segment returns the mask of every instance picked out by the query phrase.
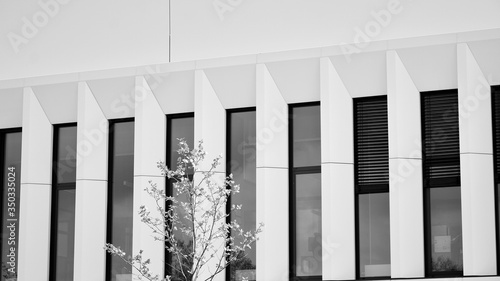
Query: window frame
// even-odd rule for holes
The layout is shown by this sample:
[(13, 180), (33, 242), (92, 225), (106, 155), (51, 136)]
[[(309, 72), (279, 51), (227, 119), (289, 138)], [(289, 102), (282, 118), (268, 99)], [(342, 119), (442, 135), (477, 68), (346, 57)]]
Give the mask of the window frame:
[(321, 176), (321, 158), (319, 165), (295, 167), (294, 164), (294, 142), (293, 131), (294, 119), (293, 110), (296, 108), (318, 106), (321, 114), (321, 105), (320, 101), (316, 101), (310, 102), (288, 104), (288, 161), (289, 173), (288, 178), (289, 192), (288, 196), (289, 208), (288, 212), (289, 216), (289, 266), (290, 270), (289, 275), (289, 280), (294, 281), (321, 281), (324, 277), (321, 275), (307, 276), (296, 276), (296, 257), (297, 251), (295, 244), (297, 235), (295, 230), (296, 226), (296, 206), (295, 202), (296, 196), (296, 179), (297, 175), (310, 174), (315, 174), (319, 173)]
[[(450, 271), (434, 272), (432, 269), (432, 236), (430, 191), (434, 188), (461, 187), (461, 174), (457, 177), (450, 177), (443, 180), (439, 179), (437, 182), (432, 182), (426, 173), (427, 165), (426, 161), (427, 155), (426, 156), (425, 116), (424, 112), (425, 100), (425, 96), (429, 95), (450, 94), (456, 94), (457, 98), (457, 128), (459, 131), (459, 120), (460, 118), (459, 111), (458, 89), (446, 89), (442, 90), (424, 91), (420, 92), (421, 138), (422, 162), (423, 196), (424, 206), (423, 210), (424, 226), (424, 256), (425, 278), (438, 278), (463, 277), (463, 253), (462, 256), (462, 271)], [(457, 156), (460, 162), (460, 150)], [(462, 213), (462, 199), (461, 201), (461, 215)], [(461, 223), (462, 233), (463, 235), (463, 226)]]
[[(354, 146), (353, 144), (354, 154), (354, 192), (355, 198), (354, 202), (355, 214), (355, 262), (356, 280), (384, 280), (391, 279), (391, 276), (385, 276), (361, 277), (360, 259), (359, 247), (360, 249), (360, 239), (359, 220), (360, 216), (359, 209), (360, 205), (359, 200), (360, 195), (385, 193), (390, 194), (389, 188), (390, 174), (387, 184), (380, 184), (360, 185), (358, 175), (359, 169), (358, 160), (358, 136), (357, 132), (358, 127), (357, 114), (358, 113), (357, 106), (358, 103), (363, 101), (378, 100), (385, 100), (387, 109), (388, 110), (388, 99), (387, 95), (381, 95), (375, 96), (353, 98), (353, 138)], [(389, 148), (389, 132), (387, 135), (387, 145)], [(386, 159), (389, 163), (389, 152)], [(388, 129), (389, 125), (387, 119), (387, 129)], [(388, 112), (387, 113), (387, 118), (388, 120)]]
[(495, 227), (496, 233), (495, 237), (496, 243), (497, 275), (500, 275), (500, 214), (499, 215), (500, 209), (499, 195), (500, 175), (497, 171), (497, 168), (500, 163), (500, 155), (496, 152), (500, 147), (495, 146), (498, 140), (499, 142), (500, 132), (498, 138), (496, 132), (496, 125), (500, 126), (500, 124), (496, 122), (497, 116), (500, 121), (500, 111), (497, 111), (495, 107), (496, 102), (500, 102), (500, 85), (490, 85), (491, 102), (492, 124), (493, 150), (494, 184), (494, 191), (495, 213)]

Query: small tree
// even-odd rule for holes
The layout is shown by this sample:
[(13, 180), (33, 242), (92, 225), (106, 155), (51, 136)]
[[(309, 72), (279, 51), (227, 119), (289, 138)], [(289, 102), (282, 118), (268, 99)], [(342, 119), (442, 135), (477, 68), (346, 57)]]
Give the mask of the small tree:
[(150, 181), (150, 187), (145, 189), (156, 203), (156, 216), (152, 215), (150, 210), (144, 205), (140, 207), (139, 213), (141, 220), (151, 229), (154, 239), (164, 244), (172, 259), (170, 266), (173, 275), (162, 277), (151, 272), (149, 268), (150, 260), (144, 260), (141, 250), (136, 256), (129, 256), (119, 248), (111, 244), (106, 244), (105, 248), (108, 252), (121, 258), (139, 272), (138, 276), (140, 280), (146, 279), (152, 281), (182, 280), (187, 281), (210, 281), (231, 264), (238, 264), (248, 259), (244, 253), (257, 239), (257, 234), (261, 232), (262, 224), (256, 229), (244, 231), (235, 219), (228, 223), (232, 210), (241, 209), (242, 205), (232, 205), (228, 213), (226, 207), (229, 196), (239, 192), (239, 186), (234, 181), (232, 175), (218, 179), (215, 170), (220, 164), (221, 156), (214, 159), (207, 171), (201, 171), (200, 167), (206, 156), (201, 140), (196, 149), (190, 150), (188, 144), (181, 138), (178, 151), (177, 169), (172, 170), (163, 163), (158, 163), (158, 168), (162, 170), (162, 175), (166, 176), (173, 184), (174, 196), (167, 196), (165, 191), (157, 188), (157, 184)]

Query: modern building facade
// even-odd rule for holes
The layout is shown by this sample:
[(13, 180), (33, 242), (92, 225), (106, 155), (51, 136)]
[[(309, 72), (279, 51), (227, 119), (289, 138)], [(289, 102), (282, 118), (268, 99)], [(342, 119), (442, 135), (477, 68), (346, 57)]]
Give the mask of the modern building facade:
[[(232, 173), (241, 187), (241, 193), (232, 201), (244, 207), (234, 215), (245, 229), (264, 223), (263, 231), (254, 247), (246, 252), (245, 263), (231, 268), (216, 279), (272, 281), (292, 280), (429, 279), (434, 278), (500, 280), (500, 193), (498, 185), (500, 168), (500, 28), (467, 30), (388, 39), (370, 38), (360, 41), (307, 48), (282, 48), (278, 51), (199, 59), (200, 53), (185, 61), (157, 62), (142, 65), (0, 80), (0, 160), (2, 187), (1, 280), (34, 280), (117, 281), (132, 280), (131, 269), (119, 260), (106, 254), (103, 248), (106, 243), (114, 243), (130, 254), (144, 249), (144, 256), (152, 259), (151, 269), (161, 275), (168, 271), (171, 262), (162, 244), (151, 239), (150, 229), (141, 222), (138, 213), (140, 205), (154, 206), (154, 202), (144, 190), (152, 182), (168, 191), (170, 187), (156, 165), (159, 161), (175, 167), (177, 139), (184, 138), (192, 145), (202, 139), (210, 158), (223, 154), (223, 164), (215, 171), (220, 177)], [(396, 15), (401, 7), (389, 0), (384, 11)], [(374, 28), (383, 24), (368, 20), (365, 36)]]

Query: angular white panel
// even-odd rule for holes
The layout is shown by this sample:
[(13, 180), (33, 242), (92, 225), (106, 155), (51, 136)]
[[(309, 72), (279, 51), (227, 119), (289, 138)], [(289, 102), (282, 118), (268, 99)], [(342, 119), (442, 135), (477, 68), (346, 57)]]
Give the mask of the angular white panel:
[(319, 61), (316, 57), (312, 59), (308, 59), (284, 61), (273, 63), (267, 63), (266, 65), (285, 101), (290, 104), (295, 103), (317, 101), (320, 99), (319, 79), (320, 73)]
[[(134, 202), (133, 221), (133, 249), (132, 253), (127, 253), (134, 255), (138, 254), (140, 250), (143, 250), (143, 259), (152, 259), (149, 268), (154, 275), (158, 274), (163, 277), (165, 254), (165, 246), (164, 242), (155, 240), (151, 228), (141, 221), (141, 217), (139, 215), (140, 206), (146, 206), (151, 213), (151, 216), (161, 218), (161, 214), (157, 209), (157, 204), (153, 197), (148, 194), (144, 189), (151, 186), (149, 182), (150, 181), (154, 182), (160, 190), (165, 188), (165, 178), (162, 176), (144, 176), (136, 175), (134, 178), (134, 191), (133, 198)], [(159, 202), (162, 207), (164, 207), (164, 202)]]
[(387, 59), (388, 113), (389, 139), (389, 158), (404, 158), (421, 159), (421, 130), (420, 93), (415, 86), (410, 76), (401, 61), (396, 51), (387, 51)]
[(86, 82), (79, 82), (78, 105), (77, 147), (77, 179), (84, 179), (107, 180), (108, 166), (108, 122)]
[(50, 122), (53, 124), (77, 122), (77, 105), (78, 83), (74, 82), (73, 83), (53, 84), (33, 87), (33, 90), (46, 114)]
[(136, 79), (136, 95), (135, 100), (136, 104), (135, 119), (135, 143), (134, 171), (135, 175), (144, 175), (148, 176), (155, 175), (161, 176), (161, 170), (157, 168), (158, 161), (165, 162), (166, 152), (166, 117), (150, 87), (143, 76), (138, 76)]
[(321, 172), (322, 192), (321, 196), (322, 200), (322, 233), (323, 275), (323, 280), (354, 280), (356, 276), (355, 227), (355, 203), (354, 180), (354, 168), (353, 164), (323, 163)]
[(225, 169), (226, 135), (226, 112), (211, 85), (203, 70), (197, 70), (195, 73), (195, 144), (196, 146), (198, 141), (203, 140), (204, 147), (207, 154), (205, 163), (202, 165), (201, 169), (206, 171), (210, 168), (211, 160), (222, 154), (223, 157), (219, 166), (215, 171), (225, 173)]
[(12, 89), (4, 89), (0, 90), (0, 129), (7, 128), (20, 127), (22, 126), (23, 106), (23, 88), (14, 88)]
[(257, 168), (257, 183), (256, 198), (257, 210), (256, 215), (257, 219), (257, 223), (264, 223), (263, 231), (259, 236), (256, 246), (256, 280), (273, 280), (282, 281), (289, 280), (289, 231), (288, 182), (288, 169), (268, 168)]
[(43, 110), (31, 88), (24, 88), (23, 99), (23, 123), (22, 152), (22, 166), (21, 183), (44, 184), (51, 184), (52, 180), (52, 152), (53, 128)]
[(321, 151), (322, 155), (321, 159), (322, 163), (353, 163), (354, 152), (353, 143), (353, 110), (352, 99), (329, 58), (321, 58)]
[(251, 107), (256, 105), (256, 65), (242, 65), (242, 66), (218, 68), (212, 68), (204, 70), (210, 82), (217, 94), (224, 108), (228, 109), (232, 108)]
[[(50, 184), (36, 184), (24, 183), (21, 188), (20, 199), (19, 237), (18, 260), (18, 280), (49, 280), (50, 238), (51, 190), (52, 188)], [(27, 169), (23, 169), (23, 174), (26, 170)], [(26, 138), (23, 134), (23, 140)], [(25, 148), (23, 145), (23, 154)]]
[(352, 97), (360, 97), (381, 95), (385, 95), (387, 91), (386, 78), (386, 52), (370, 52), (368, 53), (362, 53), (351, 55), (348, 57), (342, 55), (330, 57), (333, 64), (345, 86)]
[(257, 149), (257, 156), (256, 163), (257, 167), (267, 167), (288, 168), (288, 106), (275, 83), (269, 72), (264, 64), (258, 64), (256, 69), (257, 73), (257, 107), (256, 111), (257, 121), (256, 125)]
[(398, 54), (415, 84), (419, 92), (448, 89), (453, 89), (457, 88), (457, 63), (456, 56), (457, 52), (455, 43), (448, 45), (440, 45), (425, 47), (402, 49), (398, 50)]
[(493, 40), (478, 41), (468, 42), (467, 44), (476, 61), (485, 77), (490, 85), (500, 85), (500, 54), (498, 51), (500, 48), (500, 39), (495, 39)]
[(87, 81), (88, 85), (92, 91), (103, 112), (107, 119), (113, 119), (133, 117), (135, 112), (135, 77), (121, 77), (119, 78), (112, 78)]
[(391, 278), (419, 278), (424, 277), (425, 273), (424, 252), (423, 191), (422, 172), (422, 160), (418, 159), (389, 159), (390, 186), (389, 184), (390, 204), (391, 268)]
[(491, 94), (491, 89), (487, 80), (467, 45), (464, 43), (457, 45), (458, 57), (458, 83), (459, 105), (460, 153), (483, 153), (492, 154), (493, 150), (492, 139)]
[(195, 90), (194, 71), (184, 71), (180, 72), (171, 72), (164, 74), (154, 74), (144, 75), (157, 99), (165, 114), (183, 113), (192, 112), (194, 111), (194, 94)]
[(461, 174), (462, 223), (463, 235), (463, 267), (464, 275), (470, 275), (474, 276), (485, 275), (495, 275), (497, 271), (496, 254), (495, 203), (493, 161), (492, 155), (478, 154), (461, 154), (460, 158)]
[(106, 253), (103, 248), (106, 242), (107, 199), (107, 181), (78, 179), (76, 183), (75, 227), (75, 254), (74, 281), (86, 281), (90, 280), (101, 281), (105, 280)]

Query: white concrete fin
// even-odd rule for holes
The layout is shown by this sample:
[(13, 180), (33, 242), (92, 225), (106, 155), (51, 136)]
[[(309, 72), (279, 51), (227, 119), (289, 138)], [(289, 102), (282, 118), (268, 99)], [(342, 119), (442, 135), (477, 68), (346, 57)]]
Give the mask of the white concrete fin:
[(340, 55), (330, 57), (333, 65), (337, 71), (348, 91), (353, 98), (358, 97), (376, 96), (381, 95), (386, 95), (387, 90), (386, 79), (386, 51), (380, 51), (378, 52), (360, 53), (347, 56), (348, 55)]
[(399, 49), (397, 52), (402, 61), (415, 84), (419, 92), (449, 89), (457, 89), (457, 52), (455, 44), (448, 44), (446, 45), (441, 45), (403, 49)]
[(252, 107), (256, 105), (256, 66), (254, 65), (246, 65), (230, 67), (214, 68), (204, 69), (205, 73), (218, 96), (224, 108), (229, 109), (233, 108)]
[(79, 82), (78, 87), (78, 115), (77, 138), (77, 180), (82, 179), (107, 180), (108, 174), (108, 132), (109, 128), (108, 121), (105, 116), (95, 98), (91, 90), (86, 82)]
[(209, 169), (211, 164), (211, 161), (219, 155), (222, 154), (223, 157), (219, 166), (215, 171), (225, 173), (226, 130), (225, 126), (226, 122), (226, 112), (210, 82), (206, 76), (204, 70), (196, 70), (195, 75), (195, 147), (198, 141), (203, 140), (203, 145), (207, 154), (205, 159), (205, 163), (201, 166), (201, 170), (205, 171)]
[(500, 52), (497, 51), (500, 50), (500, 39), (495, 39), (493, 40), (488, 40), (468, 42), (467, 45), (485, 77), (488, 81), (490, 85), (500, 85)]
[(320, 76), (320, 67), (318, 58), (313, 58), (311, 59), (305, 59), (282, 61), (280, 62), (266, 63), (266, 67), (273, 78), (287, 104), (317, 101), (320, 99), (320, 88), (319, 84)]
[(150, 86), (151, 90), (152, 90), (165, 114), (185, 113), (194, 112), (194, 92), (195, 90), (194, 71), (182, 71), (180, 72), (170, 72), (162, 74), (155, 74), (145, 75), (145, 78)]
[(13, 88), (11, 89), (0, 89), (0, 129), (18, 127), (22, 127), (23, 111), (23, 88)]
[(459, 110), (460, 148), (460, 153), (484, 153), (493, 154), (492, 133), (491, 96), (491, 88), (486, 78), (466, 43), (462, 43), (457, 46), (458, 56), (458, 80)]
[(22, 158), (21, 167), (22, 165), (21, 183), (24, 184), (30, 183), (35, 184), (51, 184), (52, 180), (52, 152), (53, 128), (48, 119), (31, 87), (25, 87), (23, 94), (23, 123), (22, 152)]
[(87, 81), (88, 84), (107, 119), (114, 119), (134, 117), (135, 111), (135, 77), (118, 77), (120, 78), (115, 78), (95, 80), (91, 80)]
[(257, 75), (257, 94), (256, 98), (257, 102), (257, 107), (256, 111), (257, 119), (256, 127), (257, 147), (257, 155), (256, 164), (257, 168), (262, 167), (273, 167), (288, 168), (288, 106), (281, 93), (274, 81), (265, 64), (258, 64), (256, 69)]
[(166, 153), (166, 117), (150, 87), (144, 76), (136, 76), (135, 105), (135, 137), (134, 146), (135, 144), (134, 171), (135, 175), (152, 175), (161, 176), (161, 171), (157, 167), (157, 162), (161, 161), (165, 163)]
[(387, 78), (388, 94), (387, 92), (388, 112), (389, 142), (389, 158), (404, 158), (421, 159), (421, 129), (420, 94), (413, 81), (402, 62), (397, 52), (393, 50), (387, 52)]
[(354, 159), (353, 134), (353, 105), (352, 98), (329, 58), (321, 58), (321, 145), (322, 163), (332, 162), (343, 163), (353, 163)]
[(46, 114), (49, 120), (53, 124), (77, 122), (77, 107), (78, 83), (73, 82), (71, 83), (53, 84), (38, 86), (34, 86), (33, 90)]

